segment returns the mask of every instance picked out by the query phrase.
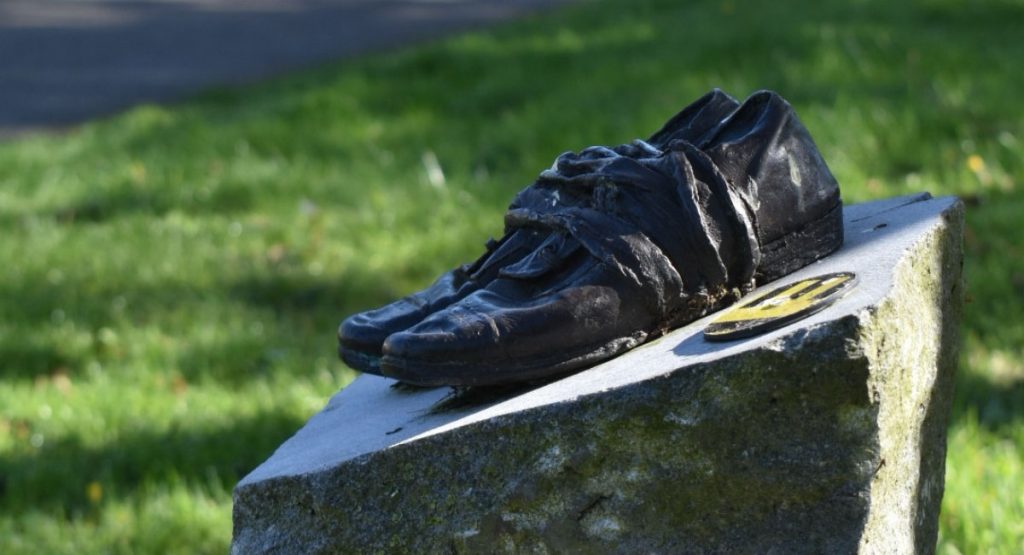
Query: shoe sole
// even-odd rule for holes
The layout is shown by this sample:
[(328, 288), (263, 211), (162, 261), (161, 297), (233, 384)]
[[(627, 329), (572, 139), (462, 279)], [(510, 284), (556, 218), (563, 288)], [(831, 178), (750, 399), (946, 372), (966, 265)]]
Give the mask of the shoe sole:
[(431, 361), (384, 355), (381, 364), (382, 375), (410, 384), (425, 387), (452, 386), (489, 386), (543, 380), (564, 376), (620, 354), (644, 343), (648, 338), (648, 333), (640, 331), (634, 336), (616, 339), (598, 346), (589, 346), (568, 354), (561, 352), (548, 357), (528, 359), (520, 365), (490, 368), (483, 372), (487, 365), (480, 363), (464, 363), (456, 361)]
[[(479, 362), (467, 363), (450, 360), (421, 360), (384, 354), (377, 362), (380, 374), (403, 382), (426, 387), (449, 386), (489, 386), (557, 378), (609, 359), (661, 335), (657, 327), (651, 331), (638, 331), (633, 335), (575, 351), (567, 355), (563, 351), (551, 356), (529, 359), (513, 366), (489, 367)], [(839, 203), (823, 216), (800, 229), (761, 247), (761, 262), (755, 274), (755, 284), (760, 286), (787, 275), (836, 251), (843, 243), (842, 203)], [(731, 306), (737, 299), (727, 297), (709, 308), (705, 315)], [(672, 329), (687, 324), (692, 320), (665, 327)]]

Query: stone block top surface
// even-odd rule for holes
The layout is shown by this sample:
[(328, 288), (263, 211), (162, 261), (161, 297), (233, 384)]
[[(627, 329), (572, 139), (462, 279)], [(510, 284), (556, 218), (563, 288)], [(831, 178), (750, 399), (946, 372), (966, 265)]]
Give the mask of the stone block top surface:
[(801, 329), (810, 334), (826, 322), (877, 304), (893, 286), (893, 268), (902, 256), (957, 200), (953, 197), (932, 198), (927, 194), (917, 194), (844, 207), (845, 238), (843, 247), (834, 254), (774, 282), (763, 285), (752, 294), (827, 272), (854, 271), (860, 282), (852, 292), (822, 312), (760, 336), (723, 343), (705, 342), (702, 331), (715, 314), (680, 328), (609, 361), (547, 385), (498, 402), (474, 405), (471, 409), (438, 411), (432, 409), (450, 394), (449, 387), (406, 391), (394, 389), (395, 380), (364, 374), (332, 398), (327, 406), (262, 464), (237, 484), (239, 490), (261, 481), (316, 472), (400, 444), (412, 442), (500, 416), (559, 403), (653, 379), (691, 365), (708, 362), (775, 343)]

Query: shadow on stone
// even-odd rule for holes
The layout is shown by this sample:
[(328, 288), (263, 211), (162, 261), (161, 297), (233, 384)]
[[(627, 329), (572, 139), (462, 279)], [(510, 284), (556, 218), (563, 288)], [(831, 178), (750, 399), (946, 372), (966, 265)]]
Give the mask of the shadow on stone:
[(536, 382), (499, 386), (469, 387), (453, 387), (446, 396), (434, 404), (429, 410), (429, 414), (441, 414), (449, 412), (458, 412), (476, 408), (481, 408), (522, 394), (542, 386), (554, 380), (543, 382)]

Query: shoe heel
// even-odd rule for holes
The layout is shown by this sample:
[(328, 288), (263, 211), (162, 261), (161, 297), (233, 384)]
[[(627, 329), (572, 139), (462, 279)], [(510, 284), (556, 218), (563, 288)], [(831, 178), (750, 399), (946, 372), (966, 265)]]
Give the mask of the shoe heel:
[(842, 203), (840, 202), (822, 217), (798, 230), (761, 246), (761, 262), (755, 274), (755, 278), (758, 285), (772, 281), (797, 270), (837, 250), (843, 244), (843, 228)]

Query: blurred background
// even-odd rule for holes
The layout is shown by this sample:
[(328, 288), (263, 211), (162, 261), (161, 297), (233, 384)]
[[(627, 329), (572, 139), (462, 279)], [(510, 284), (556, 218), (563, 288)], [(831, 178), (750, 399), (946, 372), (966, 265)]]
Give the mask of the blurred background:
[(49, 129), (106, 115), (141, 102), (173, 100), (215, 86), (252, 82), (283, 73), (362, 53), (390, 49), (469, 28), (480, 27), (568, 2), (564, 0), (61, 0), (4, 0), (0, 5), (0, 136)]
[(1024, 191), (1024, 108), (1018, 97), (1024, 86), (1024, 3), (1020, 0), (842, 0), (747, 3), (730, 0), (431, 1), (311, 0), (129, 2), (9, 0), (0, 3), (0, 364), (0, 553), (224, 553), (231, 539), (231, 487), (356, 375), (335, 359), (335, 328), (342, 317), (423, 287), (443, 271), (479, 256), (487, 237), (500, 234), (506, 203), (560, 152), (647, 136), (680, 108), (716, 85), (741, 98), (762, 87), (776, 90), (793, 103), (852, 203), (919, 191), (960, 195), (968, 205), (965, 243), (967, 288), (961, 362), (952, 420), (939, 553), (1024, 553)]

